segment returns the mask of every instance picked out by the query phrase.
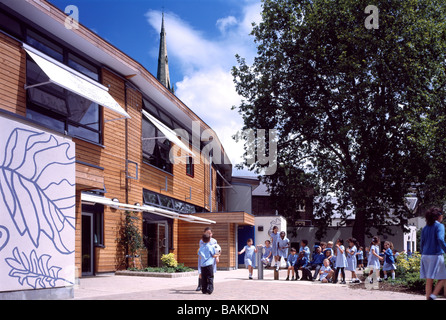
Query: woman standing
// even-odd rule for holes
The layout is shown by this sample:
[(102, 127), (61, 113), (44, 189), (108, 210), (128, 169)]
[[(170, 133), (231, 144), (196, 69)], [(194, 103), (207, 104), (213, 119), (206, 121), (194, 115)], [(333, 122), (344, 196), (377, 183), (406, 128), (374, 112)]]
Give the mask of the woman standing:
[[(443, 214), (441, 208), (433, 207), (426, 212), (425, 217), (427, 225), (422, 229), (421, 238), (421, 254), (420, 279), (426, 279), (426, 297), (429, 301), (435, 299), (444, 285), (446, 277), (446, 269), (443, 255), (446, 251), (446, 244), (444, 240), (445, 234), (445, 226), (441, 223), (443, 219)], [(432, 293), (433, 280), (435, 279), (439, 280)]]

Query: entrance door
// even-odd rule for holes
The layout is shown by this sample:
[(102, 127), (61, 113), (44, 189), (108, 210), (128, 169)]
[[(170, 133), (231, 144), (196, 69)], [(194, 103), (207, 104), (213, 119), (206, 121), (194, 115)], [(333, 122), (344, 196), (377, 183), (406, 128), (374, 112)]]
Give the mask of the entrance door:
[(93, 213), (82, 213), (82, 275), (85, 276), (93, 275), (93, 260), (94, 256), (93, 243)]
[[(238, 251), (241, 251), (247, 243), (247, 241), (249, 238), (253, 239), (253, 243), (255, 244), (255, 228), (256, 227), (247, 225), (245, 226), (238, 226)], [(239, 255), (238, 258), (238, 264), (243, 266), (244, 262), (244, 255)]]
[(147, 238), (148, 260), (148, 266), (154, 267), (158, 267), (162, 266), (161, 257), (164, 254), (168, 254), (168, 225), (166, 220), (161, 222), (146, 222), (145, 234)]

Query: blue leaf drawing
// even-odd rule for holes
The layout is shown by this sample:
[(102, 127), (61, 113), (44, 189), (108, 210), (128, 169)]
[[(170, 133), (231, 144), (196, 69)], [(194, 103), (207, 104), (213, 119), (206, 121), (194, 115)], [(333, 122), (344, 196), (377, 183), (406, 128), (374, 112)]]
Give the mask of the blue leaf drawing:
[(9, 240), (9, 232), (7, 228), (3, 226), (0, 226), (0, 252), (6, 246)]
[(56, 281), (62, 281), (66, 283), (66, 285), (72, 285), (73, 283), (65, 279), (59, 277), (59, 272), (62, 268), (55, 266), (48, 266), (51, 256), (45, 254), (39, 257), (33, 249), (28, 258), (24, 252), (20, 254), (17, 246), (13, 251), (13, 258), (6, 258), (5, 261), (11, 267), (11, 271), (9, 272), (9, 276), (18, 278), (19, 282), (23, 287), (26, 281), (26, 284), (34, 289), (41, 288), (56, 287)]
[(55, 136), (45, 133), (16, 128), (9, 136), (4, 152), (4, 159), (0, 166), (0, 194), (12, 219), (14, 224), (21, 236), (28, 235), (34, 246), (38, 248), (41, 235), (45, 235), (52, 240), (55, 248), (62, 254), (70, 254), (74, 252), (73, 239), (73, 232), (75, 228), (75, 218), (73, 212), (75, 205), (75, 193), (73, 187), (75, 183), (73, 174), (67, 177), (67, 171), (75, 162), (75, 156), (70, 144), (66, 142), (60, 143)]

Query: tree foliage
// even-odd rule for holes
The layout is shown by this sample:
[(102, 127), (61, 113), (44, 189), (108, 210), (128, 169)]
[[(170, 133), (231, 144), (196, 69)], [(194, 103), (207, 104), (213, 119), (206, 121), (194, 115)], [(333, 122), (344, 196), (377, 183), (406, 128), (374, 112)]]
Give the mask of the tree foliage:
[[(389, 232), (385, 220), (404, 226), (411, 214), (405, 203), (405, 196), (413, 182), (438, 178), (437, 173), (430, 172), (433, 162), (426, 161), (426, 151), (432, 159), (438, 156), (425, 134), (436, 135), (438, 146), (445, 143), (445, 129), (438, 126), (446, 118), (437, 119), (435, 115), (444, 109), (446, 14), (446, 3), (434, 0), (374, 1), (374, 5), (379, 9), (379, 29), (367, 29), (363, 24), (368, 15), (363, 10), (371, 3), (361, 0), (263, 0), (262, 22), (254, 27), (252, 31), (258, 50), (253, 66), (237, 55), (238, 65), (232, 69), (236, 87), (243, 100), (238, 109), (244, 120), (244, 129), (276, 129), (279, 137), (277, 162), (290, 170), (279, 170), (273, 175), (264, 178), (273, 194), (289, 195), (292, 206), (295, 188), (283, 188), (284, 182), (294, 178), (294, 184), (312, 183), (318, 196), (315, 210), (322, 231), (332, 214), (330, 196), (338, 197), (337, 210), (346, 218), (347, 209), (353, 209), (355, 214), (353, 234), (362, 244), (371, 227), (378, 228), (379, 233)], [(420, 137), (424, 137), (424, 145), (420, 145)], [(305, 171), (305, 180), (301, 174), (293, 173)], [(283, 203), (284, 207), (290, 208), (289, 203)]]

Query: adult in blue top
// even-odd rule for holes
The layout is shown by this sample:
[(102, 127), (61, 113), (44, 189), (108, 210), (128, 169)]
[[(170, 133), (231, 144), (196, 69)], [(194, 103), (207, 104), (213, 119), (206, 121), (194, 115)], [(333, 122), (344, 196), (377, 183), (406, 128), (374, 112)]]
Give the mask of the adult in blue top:
[[(421, 252), (420, 279), (426, 279), (426, 298), (429, 300), (435, 299), (439, 293), (445, 282), (446, 276), (446, 269), (443, 255), (446, 251), (446, 244), (444, 240), (445, 234), (445, 226), (441, 223), (443, 219), (443, 213), (441, 209), (436, 207), (433, 207), (426, 211), (425, 217), (427, 225), (422, 229), (421, 238)], [(432, 293), (433, 280), (435, 279), (439, 280)]]

